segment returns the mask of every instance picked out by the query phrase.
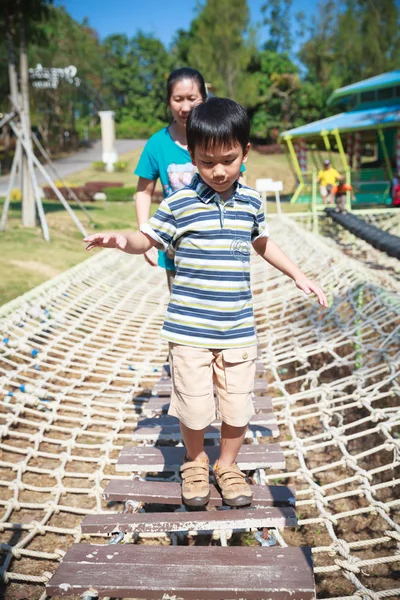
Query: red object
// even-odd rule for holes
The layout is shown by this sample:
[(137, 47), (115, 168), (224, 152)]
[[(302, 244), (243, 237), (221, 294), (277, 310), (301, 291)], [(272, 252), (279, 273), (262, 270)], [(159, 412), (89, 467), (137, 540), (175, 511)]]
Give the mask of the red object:
[(352, 191), (352, 186), (349, 184), (346, 183), (342, 183), (338, 185), (338, 192), (340, 193), (350, 191)]
[(393, 197), (393, 203), (392, 201), (393, 206), (400, 206), (400, 184), (398, 184), (393, 187), (392, 195)]

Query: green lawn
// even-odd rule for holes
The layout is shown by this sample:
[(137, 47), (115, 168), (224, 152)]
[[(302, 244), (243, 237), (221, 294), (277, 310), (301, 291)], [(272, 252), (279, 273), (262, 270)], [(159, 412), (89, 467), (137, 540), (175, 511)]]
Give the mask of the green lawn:
[[(33, 230), (23, 228), (21, 224), (21, 202), (12, 202), (6, 231), (0, 234), (0, 305), (5, 303), (82, 261), (88, 256), (81, 241), (82, 237), (68, 214), (58, 202), (45, 200), (44, 206), (51, 237), (50, 244), (44, 241), (39, 227)], [(96, 230), (106, 230), (135, 228), (136, 220), (133, 202), (118, 203), (97, 202), (85, 205), (96, 225)], [(284, 181), (284, 192), (288, 193), (293, 189), (294, 179), (285, 157), (281, 155), (265, 156), (251, 152), (247, 165), (247, 184), (254, 185), (256, 178), (267, 177)], [(127, 186), (137, 185), (137, 178), (132, 173), (141, 151), (135, 150), (122, 157), (130, 164), (126, 173), (99, 173), (90, 168), (68, 177), (68, 183), (76, 185), (91, 181), (122, 181)], [(95, 231), (88, 223), (85, 215), (72, 204), (78, 216), (89, 232)], [(283, 210), (297, 210), (300, 208), (284, 203)], [(268, 211), (273, 212), (275, 207), (272, 201), (268, 206)], [(0, 199), (0, 212), (3, 206), (3, 199)], [(154, 204), (153, 211), (158, 206)]]

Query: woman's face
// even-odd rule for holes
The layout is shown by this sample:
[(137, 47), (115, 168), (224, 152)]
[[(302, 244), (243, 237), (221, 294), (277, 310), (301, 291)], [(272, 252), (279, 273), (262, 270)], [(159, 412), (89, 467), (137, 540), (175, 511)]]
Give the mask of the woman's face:
[(196, 105), (204, 101), (203, 99), (196, 81), (189, 79), (184, 79), (177, 82), (173, 87), (169, 103), (173, 118), (178, 124), (180, 126), (185, 128), (187, 119), (191, 109)]

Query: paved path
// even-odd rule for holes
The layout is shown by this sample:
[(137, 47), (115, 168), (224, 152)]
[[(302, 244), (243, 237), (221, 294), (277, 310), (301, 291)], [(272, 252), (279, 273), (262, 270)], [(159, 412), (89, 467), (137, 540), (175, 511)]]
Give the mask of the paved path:
[[(65, 158), (53, 161), (60, 175), (65, 178), (76, 172), (84, 169), (90, 167), (93, 162), (101, 159), (102, 150), (101, 145), (101, 141), (96, 141), (91, 148), (79, 151)], [(146, 140), (116, 140), (116, 148), (119, 155), (144, 146)], [(9, 175), (0, 177), (0, 197), (4, 197), (7, 192), (9, 180)], [(46, 180), (37, 172), (39, 184), (44, 184)], [(48, 170), (48, 174), (52, 175), (52, 171)]]

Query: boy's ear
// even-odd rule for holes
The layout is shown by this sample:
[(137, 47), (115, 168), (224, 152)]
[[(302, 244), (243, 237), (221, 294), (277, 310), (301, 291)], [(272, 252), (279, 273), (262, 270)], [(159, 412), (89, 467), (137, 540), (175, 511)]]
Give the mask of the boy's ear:
[(193, 153), (190, 149), (189, 152), (191, 158), (192, 164), (196, 166), (195, 158), (194, 153), (194, 151)]
[(248, 143), (244, 151), (242, 163), (248, 162), (247, 161), (247, 160), (249, 152), (250, 147), (250, 143)]

